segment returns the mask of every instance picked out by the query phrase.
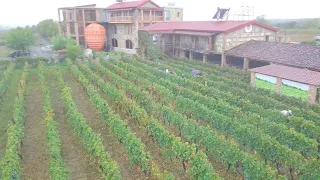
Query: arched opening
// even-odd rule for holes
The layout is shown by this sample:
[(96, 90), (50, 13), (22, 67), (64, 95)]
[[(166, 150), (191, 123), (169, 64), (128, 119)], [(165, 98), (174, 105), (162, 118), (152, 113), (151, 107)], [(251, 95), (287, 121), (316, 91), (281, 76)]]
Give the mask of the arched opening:
[(118, 47), (118, 43), (117, 39), (113, 38), (112, 41), (112, 46), (114, 47)]
[(133, 49), (133, 44), (131, 40), (126, 40), (126, 48), (129, 49)]

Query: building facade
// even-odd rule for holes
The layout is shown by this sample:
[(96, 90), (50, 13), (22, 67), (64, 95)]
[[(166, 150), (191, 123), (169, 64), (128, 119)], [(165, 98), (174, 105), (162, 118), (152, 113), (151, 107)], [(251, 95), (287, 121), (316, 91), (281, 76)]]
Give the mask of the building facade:
[(84, 31), (85, 27), (91, 23), (96, 22), (105, 27), (106, 29), (106, 48), (115, 51), (121, 51), (132, 54), (135, 54), (138, 47), (138, 32), (140, 28), (164, 21), (183, 21), (183, 8), (167, 7), (163, 8), (150, 0), (141, 0), (139, 1), (121, 2), (113, 4), (106, 8), (96, 8), (96, 4), (82, 6), (58, 8), (59, 24), (59, 29), (61, 34), (67, 35), (73, 37), (79, 45), (86, 47), (85, 35)]
[(277, 29), (267, 25), (254, 21), (199, 21), (195, 22), (163, 22), (142, 28), (141, 31), (149, 32), (152, 35), (155, 42), (168, 56), (176, 56), (181, 58), (198, 59), (205, 61), (209, 60), (226, 65), (226, 60), (225, 53), (226, 51), (251, 40), (266, 41), (276, 41), (277, 37)]

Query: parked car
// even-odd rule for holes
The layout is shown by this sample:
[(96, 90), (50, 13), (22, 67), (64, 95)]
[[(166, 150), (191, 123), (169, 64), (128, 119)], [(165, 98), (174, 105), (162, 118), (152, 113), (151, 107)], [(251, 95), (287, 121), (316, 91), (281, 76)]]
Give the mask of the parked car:
[(13, 58), (24, 56), (30, 56), (30, 53), (29, 52), (17, 51), (13, 51), (15, 52), (12, 52), (7, 56)]
[(320, 41), (320, 34), (318, 34), (315, 38), (316, 41)]

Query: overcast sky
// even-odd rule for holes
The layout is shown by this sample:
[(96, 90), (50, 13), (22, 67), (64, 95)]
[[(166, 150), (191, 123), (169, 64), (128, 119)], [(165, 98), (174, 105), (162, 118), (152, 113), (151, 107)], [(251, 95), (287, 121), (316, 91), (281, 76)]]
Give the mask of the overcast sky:
[[(231, 8), (230, 19), (233, 19), (233, 15), (239, 13), (241, 6), (252, 6), (256, 8), (254, 12), (255, 16), (264, 15), (269, 19), (283, 19), (306, 18), (313, 18), (320, 17), (320, 1), (314, 0), (310, 0), (298, 1), (304, 3), (294, 3), (294, 0), (289, 1), (285, 0), (267, 0), (265, 1), (257, 0), (186, 0), (153, 0), (161, 6), (166, 6), (170, 2), (176, 3), (176, 6), (184, 8), (184, 20), (210, 20), (213, 16), (217, 8), (220, 7)], [(20, 24), (37, 24), (40, 20), (51, 18), (57, 20), (57, 7), (75, 6), (78, 5), (91, 4), (95, 3), (99, 7), (107, 7), (116, 1), (114, 0), (36, 0), (2, 0), (0, 8), (0, 25), (6, 25), (11, 24), (15, 25)]]

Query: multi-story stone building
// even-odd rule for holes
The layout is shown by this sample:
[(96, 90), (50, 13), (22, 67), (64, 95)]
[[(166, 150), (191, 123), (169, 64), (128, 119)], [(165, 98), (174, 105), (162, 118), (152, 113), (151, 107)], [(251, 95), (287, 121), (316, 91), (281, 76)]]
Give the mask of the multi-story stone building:
[(59, 28), (61, 33), (68, 35), (76, 39), (77, 43), (83, 46), (86, 46), (84, 30), (86, 26), (93, 22), (97, 22), (105, 27), (107, 31), (106, 38), (106, 45), (115, 51), (123, 51), (128, 53), (135, 54), (138, 47), (138, 32), (140, 28), (160, 22), (167, 21), (183, 21), (183, 8), (167, 7), (163, 8), (150, 0), (141, 0), (139, 1), (121, 2), (113, 4), (106, 8), (96, 8), (95, 4), (82, 6), (60, 8), (58, 9), (59, 19)]

